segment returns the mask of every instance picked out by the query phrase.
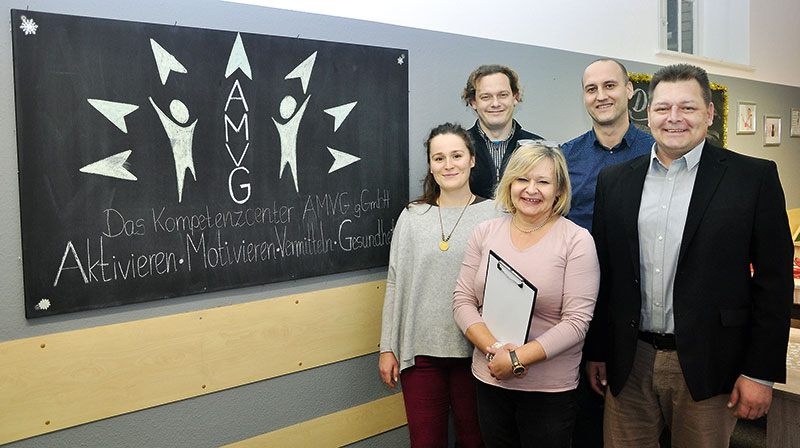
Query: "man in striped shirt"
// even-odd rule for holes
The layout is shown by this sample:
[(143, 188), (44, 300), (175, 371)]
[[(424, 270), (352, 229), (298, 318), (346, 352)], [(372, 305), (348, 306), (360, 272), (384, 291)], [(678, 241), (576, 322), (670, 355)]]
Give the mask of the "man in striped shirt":
[(504, 171), (506, 163), (517, 146), (518, 140), (542, 140), (541, 136), (525, 131), (513, 117), (514, 108), (522, 99), (518, 76), (511, 68), (499, 65), (482, 65), (472, 72), (467, 81), (462, 97), (466, 105), (472, 107), (478, 115), (475, 125), (469, 130), (476, 147), (475, 166), (472, 170), (470, 185), (472, 192), (481, 197), (490, 198), (494, 197), (494, 189)]

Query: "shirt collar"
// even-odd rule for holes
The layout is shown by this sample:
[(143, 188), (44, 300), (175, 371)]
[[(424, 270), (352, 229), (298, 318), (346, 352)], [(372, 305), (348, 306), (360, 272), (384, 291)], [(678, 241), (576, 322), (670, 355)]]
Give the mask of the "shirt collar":
[(496, 141), (492, 141), (486, 134), (480, 125), (479, 119), (476, 119), (475, 125), (479, 133), (485, 141), (497, 144), (504, 142), (509, 142), (513, 137), (517, 128), (518, 124), (516, 120), (512, 119), (512, 127), (510, 132), (508, 136), (504, 140)]
[[(702, 155), (702, 151), (705, 144), (705, 138), (700, 143), (685, 154), (680, 158), (676, 160), (685, 159), (686, 163), (687, 170), (691, 171), (693, 169), (699, 164)], [(657, 143), (654, 142), (652, 147), (650, 156), (651, 164), (652, 165), (654, 158), (658, 163), (663, 164), (657, 157), (656, 153)]]
[[(636, 136), (636, 132), (635, 125), (629, 121), (629, 126), (621, 141), (617, 145), (609, 149), (611, 150), (616, 151), (622, 150), (626, 146), (630, 148), (635, 140)], [(590, 131), (590, 136), (592, 144), (606, 151), (610, 150), (603, 145), (602, 145), (597, 138), (596, 133), (593, 126)], [(623, 147), (623, 141), (626, 144)]]

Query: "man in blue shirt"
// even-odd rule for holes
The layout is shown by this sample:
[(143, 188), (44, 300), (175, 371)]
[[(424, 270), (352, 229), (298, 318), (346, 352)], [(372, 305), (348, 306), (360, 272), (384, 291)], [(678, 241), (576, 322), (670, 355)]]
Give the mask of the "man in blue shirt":
[(521, 140), (543, 140), (538, 135), (525, 131), (513, 117), (514, 108), (522, 99), (522, 92), (519, 83), (518, 74), (508, 67), (500, 65), (482, 65), (471, 73), (461, 97), (466, 105), (474, 109), (478, 117), (475, 125), (468, 130), (476, 146), (475, 165), (472, 169), (470, 179), (471, 191), (478, 196), (489, 198), (494, 197), (494, 190), (504, 171), (509, 158)]
[[(585, 70), (582, 80), (584, 104), (593, 121), (593, 129), (561, 146), (567, 162), (572, 188), (572, 203), (568, 219), (591, 231), (595, 194), (595, 186), (599, 172), (607, 166), (626, 161), (649, 152), (654, 141), (651, 135), (638, 129), (630, 122), (628, 114), (628, 102), (634, 92), (625, 67), (614, 59), (599, 59), (590, 64)], [(591, 390), (582, 368), (578, 393), (579, 409), (573, 434), (573, 448), (595, 447), (602, 443), (603, 431), (603, 399)]]
[(586, 133), (562, 145), (562, 150), (567, 161), (572, 189), (572, 204), (568, 218), (577, 224), (591, 231), (596, 181), (599, 171), (607, 166), (623, 162), (647, 153), (651, 150), (654, 141), (651, 135), (638, 129), (630, 122), (628, 114), (628, 102), (633, 94), (633, 86), (629, 79), (627, 69), (619, 62), (612, 59), (598, 59), (586, 68), (582, 79), (583, 95), (585, 106), (593, 121), (593, 128)]

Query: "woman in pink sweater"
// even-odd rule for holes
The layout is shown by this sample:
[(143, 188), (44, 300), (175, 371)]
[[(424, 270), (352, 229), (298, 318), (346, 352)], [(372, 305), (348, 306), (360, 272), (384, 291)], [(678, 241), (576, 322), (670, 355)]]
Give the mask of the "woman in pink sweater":
[[(589, 232), (563, 217), (569, 212), (571, 191), (565, 159), (557, 147), (534, 144), (519, 147), (511, 158), (496, 193), (496, 202), (504, 208), (508, 215), (479, 224), (468, 242), (453, 301), (454, 316), (457, 324), (474, 345), (472, 371), (478, 382), (478, 412), (481, 429), (487, 447), (516, 447), (521, 446), (568, 447), (576, 413), (575, 391), (583, 341), (592, 316), (599, 284), (599, 266), (593, 240)], [(489, 249), (494, 251), (537, 288), (537, 298), (526, 344), (518, 347), (496, 339), (481, 318)]]

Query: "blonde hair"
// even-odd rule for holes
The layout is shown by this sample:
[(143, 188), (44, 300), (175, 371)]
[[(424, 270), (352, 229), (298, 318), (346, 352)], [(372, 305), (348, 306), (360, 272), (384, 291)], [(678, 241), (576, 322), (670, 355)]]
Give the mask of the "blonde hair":
[(508, 163), (502, 178), (495, 191), (495, 200), (498, 206), (502, 207), (507, 213), (515, 213), (516, 209), (513, 204), (510, 192), (513, 181), (528, 174), (542, 160), (548, 159), (553, 162), (557, 195), (554, 205), (554, 213), (565, 217), (570, 210), (571, 198), (571, 186), (566, 161), (558, 145), (547, 142), (536, 142), (521, 146), (514, 151)]

